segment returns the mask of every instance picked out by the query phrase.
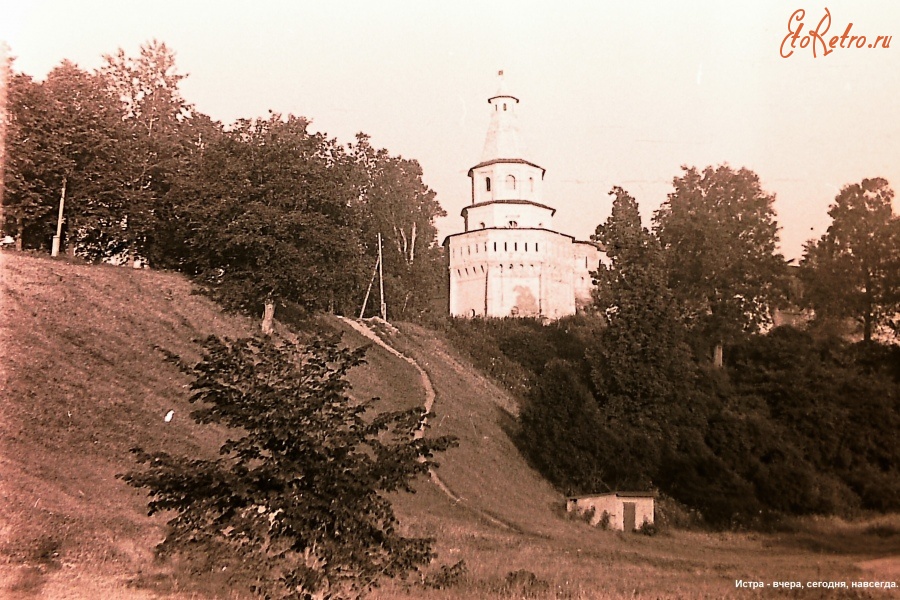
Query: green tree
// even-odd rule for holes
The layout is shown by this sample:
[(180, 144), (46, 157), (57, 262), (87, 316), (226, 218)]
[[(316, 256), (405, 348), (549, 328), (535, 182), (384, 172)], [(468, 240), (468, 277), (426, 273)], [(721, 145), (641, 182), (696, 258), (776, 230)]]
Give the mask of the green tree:
[(211, 337), (204, 343), (202, 360), (192, 368), (171, 356), (193, 380), (191, 401), (201, 405), (191, 415), (200, 424), (222, 424), (237, 437), (222, 444), (219, 458), (209, 460), (175, 457), (163, 452), (150, 453), (134, 449), (144, 469), (121, 476), (129, 485), (150, 490), (150, 513), (174, 511), (168, 534), (157, 550), (162, 554), (225, 551), (241, 562), (242, 568), (258, 577), (257, 592), (267, 598), (354, 598), (377, 583), (378, 578), (405, 574), (432, 559), (431, 539), (403, 537), (385, 492), (412, 491), (411, 481), (436, 466), (432, 456), (454, 444), (452, 438), (416, 438), (414, 434), (426, 416), (423, 408), (371, 415), (375, 400), (358, 402), (348, 396), (347, 372), (362, 361), (362, 351), (341, 347), (337, 340), (318, 340), (309, 344), (264, 338), (229, 341)]
[(690, 351), (684, 340), (684, 327), (677, 302), (668, 285), (663, 253), (656, 238), (642, 225), (637, 203), (623, 188), (614, 187), (611, 193), (616, 195), (607, 223), (598, 226), (592, 239), (604, 246), (610, 266), (602, 265), (596, 275), (595, 305), (606, 317), (608, 324), (589, 353), (594, 384), (608, 417), (651, 431), (660, 440), (675, 411), (683, 402), (683, 393), (694, 377)]
[(4, 218), (4, 231), (15, 235), (17, 248), (21, 250), (28, 230), (40, 229), (45, 233), (50, 231), (46, 221), (54, 207), (54, 199), (58, 199), (64, 171), (59, 162), (59, 152), (47, 125), (52, 108), (44, 88), (27, 75), (15, 72), (10, 78), (7, 93), (6, 159), (3, 165), (5, 186), (3, 202)]
[(722, 344), (742, 332), (757, 332), (771, 323), (771, 311), (783, 296), (786, 262), (777, 251), (778, 229), (773, 205), (775, 196), (764, 191), (756, 174), (745, 168), (735, 170), (725, 164), (716, 168), (708, 167), (701, 172), (693, 167), (684, 167), (683, 176), (673, 179), (674, 190), (654, 216), (654, 229), (664, 249), (672, 287), (686, 311), (689, 323), (712, 345), (715, 365), (722, 366)]
[(82, 70), (67, 60), (49, 72), (46, 81), (38, 84), (25, 75), (14, 75), (10, 88), (10, 159), (6, 165), (8, 188), (4, 201), (7, 226), (15, 231), (20, 244), (26, 234), (32, 235), (28, 245), (46, 246), (55, 231), (56, 210), (61, 196), (65, 195), (66, 207), (65, 213), (67, 237), (73, 242), (76, 237), (102, 238), (101, 231), (112, 232), (121, 219), (115, 185), (117, 128), (121, 120), (116, 101), (107, 94), (101, 78)]
[(896, 330), (896, 316), (900, 308), (900, 219), (893, 214), (891, 202), (895, 194), (885, 179), (874, 178), (843, 187), (828, 212), (833, 222), (821, 239), (807, 242), (801, 270), (802, 278), (805, 285), (804, 300), (815, 312), (817, 321), (851, 318), (862, 324), (864, 340), (868, 342), (879, 326), (894, 324)]
[(373, 264), (377, 253), (375, 241), (379, 232), (383, 235), (386, 296), (392, 300), (387, 304), (391, 315), (402, 318), (418, 314), (426, 310), (442, 284), (443, 257), (437, 245), (435, 219), (447, 215), (436, 200), (436, 194), (422, 181), (423, 171), (416, 161), (390, 155), (387, 150), (373, 148), (365, 134), (359, 133), (355, 144), (349, 145), (349, 155), (355, 166), (356, 203), (362, 239)]
[(5, 221), (3, 210), (5, 191), (5, 167), (7, 155), (7, 138), (9, 126), (8, 95), (9, 84), (12, 74), (12, 58), (9, 54), (9, 48), (6, 42), (0, 42), (0, 233)]
[(52, 108), (46, 123), (56, 147), (58, 164), (65, 179), (65, 207), (66, 235), (70, 253), (75, 253), (76, 245), (93, 258), (102, 258), (118, 252), (121, 243), (121, 230), (125, 216), (121, 192), (118, 188), (118, 175), (122, 167), (120, 154), (121, 126), (123, 114), (117, 100), (109, 94), (103, 76), (86, 72), (68, 61), (64, 61), (52, 70), (43, 84)]
[(352, 208), (352, 167), (340, 145), (322, 135), (309, 133), (307, 119), (273, 114), (267, 119), (241, 120), (229, 131), (214, 139), (198, 154), (196, 167), (171, 191), (171, 202), (178, 212), (177, 219), (187, 241), (181, 268), (228, 307), (252, 311), (265, 310), (264, 328), (269, 329), (276, 304), (293, 303), (307, 310), (354, 311), (369, 266), (364, 264), (358, 226)]
[(198, 115), (182, 96), (179, 87), (185, 76), (178, 72), (174, 52), (164, 43), (154, 40), (140, 46), (137, 56), (127, 56), (121, 48), (116, 54), (104, 56), (105, 64), (100, 70), (109, 90), (120, 102), (123, 114), (119, 144), (119, 191), (125, 213), (121, 231), (127, 251), (132, 259), (152, 253), (156, 233), (170, 214), (164, 200), (177, 174), (185, 168), (191, 151), (199, 141), (193, 134), (192, 122)]
[(520, 430), (516, 440), (519, 447), (536, 469), (553, 484), (569, 493), (582, 493), (607, 489), (607, 474), (602, 466), (603, 452), (609, 441), (603, 434), (603, 421), (595, 399), (587, 388), (579, 381), (574, 366), (554, 358), (546, 366), (541, 377), (536, 379), (520, 417)]

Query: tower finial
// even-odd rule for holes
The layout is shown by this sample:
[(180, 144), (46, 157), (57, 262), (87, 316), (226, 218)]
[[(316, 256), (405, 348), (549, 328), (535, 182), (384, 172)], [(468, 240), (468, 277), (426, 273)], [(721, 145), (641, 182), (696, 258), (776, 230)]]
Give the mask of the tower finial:
[(504, 74), (504, 70), (502, 69), (497, 72), (498, 77), (497, 88), (496, 96), (505, 96), (509, 94), (506, 88), (506, 84)]

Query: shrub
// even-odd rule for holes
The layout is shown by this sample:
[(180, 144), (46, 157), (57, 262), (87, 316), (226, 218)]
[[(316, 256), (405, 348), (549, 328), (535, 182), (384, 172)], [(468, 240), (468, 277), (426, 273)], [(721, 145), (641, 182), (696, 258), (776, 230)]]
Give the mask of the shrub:
[(655, 524), (645, 520), (637, 529), (637, 531), (647, 536), (651, 537), (656, 535), (659, 531)]
[(516, 571), (512, 571), (507, 574), (503, 583), (497, 591), (498, 593), (513, 596), (519, 598), (533, 598), (545, 596), (548, 594), (550, 586), (548, 582), (538, 577), (532, 572), (524, 569), (521, 569)]
[(464, 580), (468, 574), (468, 569), (464, 560), (461, 560), (452, 565), (443, 565), (438, 572), (427, 576), (424, 581), (425, 587), (436, 589), (448, 589), (460, 585)]
[(602, 530), (607, 530), (610, 528), (611, 516), (608, 511), (604, 510), (601, 514), (600, 518), (597, 524)]
[(165, 540), (156, 548), (160, 555), (195, 553), (239, 557), (239, 563), (257, 578), (256, 592), (268, 598), (354, 598), (377, 583), (378, 576), (398, 576), (416, 568), (433, 558), (431, 539), (401, 537), (393, 510), (382, 492), (411, 491), (411, 481), (434, 466), (433, 453), (450, 447), (452, 438), (415, 439), (413, 435), (425, 415), (423, 409), (370, 415), (375, 400), (357, 402), (348, 397), (347, 371), (363, 361), (362, 351), (341, 348), (335, 340), (318, 339), (307, 345), (292, 341), (254, 338), (232, 341), (211, 337), (204, 343), (202, 360), (191, 368), (173, 355), (169, 355), (193, 380), (191, 401), (202, 405), (190, 415), (198, 422), (225, 425), (236, 436), (221, 445), (219, 459), (201, 460), (133, 449), (144, 469), (120, 476), (130, 485), (150, 490), (149, 513), (174, 511)]

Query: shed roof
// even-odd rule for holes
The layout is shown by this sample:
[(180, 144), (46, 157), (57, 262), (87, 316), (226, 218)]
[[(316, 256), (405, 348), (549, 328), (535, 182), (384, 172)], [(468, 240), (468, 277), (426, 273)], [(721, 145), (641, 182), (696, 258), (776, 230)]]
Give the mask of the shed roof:
[(657, 492), (635, 491), (617, 491), (615, 492), (593, 494), (587, 494), (572, 496), (568, 496), (566, 500), (575, 500), (591, 498), (597, 498), (613, 496), (623, 498), (657, 498)]

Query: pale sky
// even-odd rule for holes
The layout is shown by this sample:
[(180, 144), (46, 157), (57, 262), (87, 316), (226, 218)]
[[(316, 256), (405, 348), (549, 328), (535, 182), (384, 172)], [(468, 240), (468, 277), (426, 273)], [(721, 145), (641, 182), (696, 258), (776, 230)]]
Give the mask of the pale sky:
[[(900, 189), (900, 1), (620, 2), (488, 2), (360, 2), (256, 1), (0, 0), (0, 39), (9, 43), (17, 69), (40, 79), (64, 58), (92, 70), (120, 47), (133, 56), (141, 43), (156, 38), (175, 50), (180, 71), (187, 74), (182, 94), (202, 112), (227, 124), (241, 117), (267, 116), (269, 110), (312, 118), (314, 128), (347, 143), (359, 130), (371, 134), (373, 144), (421, 163), (425, 180), (449, 215), (439, 221), (440, 237), (462, 230), (461, 208), (471, 201), (467, 170), (479, 161), (489, 119), (487, 99), (496, 92), (496, 71), (504, 69), (508, 91), (521, 99), (518, 121), (531, 160), (547, 169), (544, 202), (557, 208), (556, 229), (585, 240), (610, 212), (609, 188), (620, 184), (639, 200), (646, 221), (664, 199), (681, 165), (749, 167), (759, 175), (766, 190), (775, 193), (784, 254), (799, 259), (804, 241), (821, 235), (828, 226), (827, 208), (842, 186), (879, 175)], [(874, 42), (879, 35), (894, 36), (888, 48), (837, 48), (826, 56), (798, 47), (792, 57), (782, 58), (779, 51), (793, 11), (805, 8), (804, 34), (824, 17), (827, 6), (832, 17), (825, 41), (853, 24), (850, 33)]]

